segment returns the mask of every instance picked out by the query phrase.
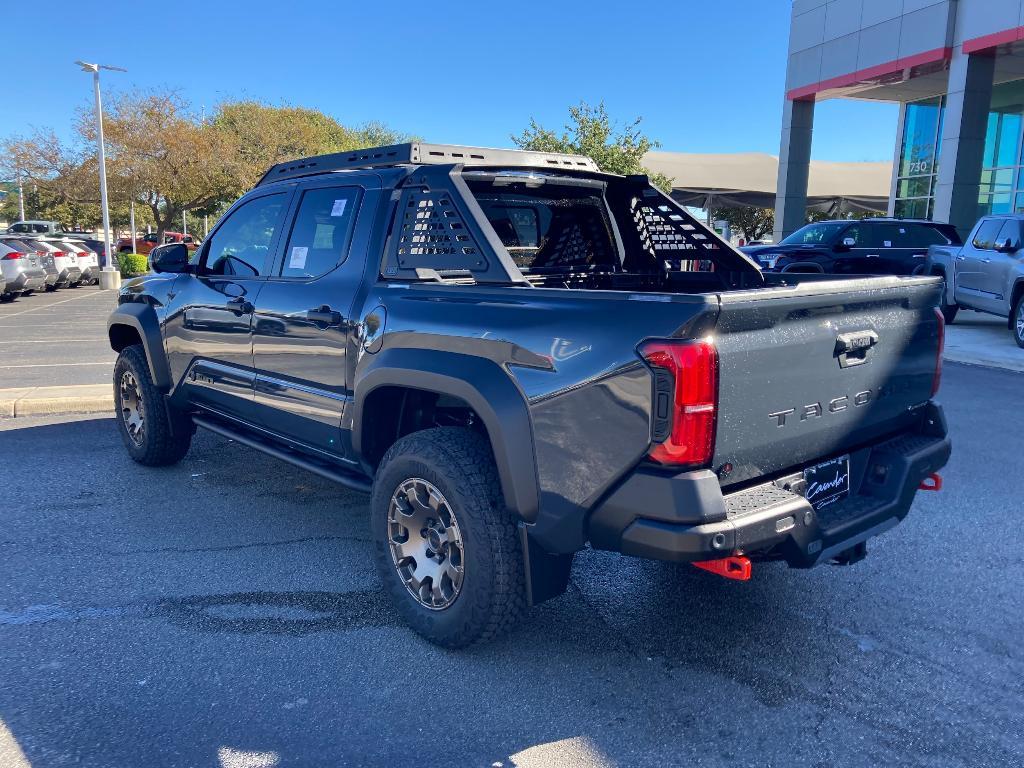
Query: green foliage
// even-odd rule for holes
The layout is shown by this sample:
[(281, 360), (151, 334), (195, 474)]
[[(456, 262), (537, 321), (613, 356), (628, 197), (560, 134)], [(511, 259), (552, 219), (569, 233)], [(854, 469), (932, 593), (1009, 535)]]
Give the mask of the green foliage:
[(603, 102), (594, 107), (582, 102), (577, 106), (569, 108), (570, 120), (561, 134), (539, 125), (535, 119), (531, 118), (529, 127), (520, 134), (511, 136), (512, 141), (521, 149), (585, 155), (593, 159), (602, 171), (623, 175), (638, 174), (647, 174), (655, 185), (667, 192), (671, 190), (671, 179), (662, 174), (649, 172), (642, 164), (643, 157), (648, 151), (660, 147), (660, 143), (647, 137), (640, 129), (641, 118), (637, 118), (621, 129), (611, 121)]
[(773, 231), (774, 225), (774, 213), (773, 209), (767, 209), (750, 206), (713, 209), (713, 219), (728, 221), (732, 229), (739, 231), (748, 242), (760, 240)]
[(148, 262), (148, 258), (145, 254), (127, 253), (117, 254), (118, 263), (122, 277), (132, 277), (145, 274), (149, 271)]

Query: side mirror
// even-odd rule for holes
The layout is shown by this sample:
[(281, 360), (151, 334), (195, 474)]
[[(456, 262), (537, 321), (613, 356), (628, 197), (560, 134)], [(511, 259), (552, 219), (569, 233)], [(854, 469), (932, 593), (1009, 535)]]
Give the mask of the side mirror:
[(180, 243), (171, 243), (154, 248), (150, 253), (150, 263), (152, 271), (160, 273), (182, 273), (188, 271), (190, 253), (185, 245)]
[(855, 238), (849, 237), (845, 237), (836, 245), (836, 250), (841, 251), (846, 251), (856, 246), (856, 242)]
[(1004, 253), (1015, 253), (1019, 248), (1012, 238), (1005, 238), (1005, 239), (997, 243), (997, 252)]

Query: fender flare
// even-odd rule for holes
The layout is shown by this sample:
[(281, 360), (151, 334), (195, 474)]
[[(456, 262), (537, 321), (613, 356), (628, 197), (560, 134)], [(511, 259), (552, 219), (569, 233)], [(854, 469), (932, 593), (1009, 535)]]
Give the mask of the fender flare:
[(353, 389), (354, 395), (350, 408), (351, 440), (355, 455), (362, 458), (363, 409), (372, 392), (384, 386), (408, 388), (456, 397), (466, 402), (482, 420), (489, 436), (506, 507), (528, 522), (535, 521), (539, 507), (539, 484), (536, 467), (530, 411), (524, 396), (511, 376), (495, 361), (482, 357), (438, 350), (411, 348), (390, 348), (373, 355), (370, 361), (356, 373)]
[(154, 385), (165, 392), (170, 390), (172, 385), (170, 371), (164, 350), (159, 320), (153, 307), (149, 303), (134, 302), (119, 305), (110, 315), (107, 322), (108, 337), (112, 349), (119, 351), (115, 345), (112, 330), (115, 326), (126, 326), (134, 329), (142, 341)]

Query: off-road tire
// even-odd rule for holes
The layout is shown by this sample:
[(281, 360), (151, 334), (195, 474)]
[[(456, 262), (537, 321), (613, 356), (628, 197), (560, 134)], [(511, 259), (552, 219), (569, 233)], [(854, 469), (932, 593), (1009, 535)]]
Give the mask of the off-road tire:
[(1010, 317), (1010, 326), (1016, 342), (1019, 347), (1024, 348), (1024, 292), (1017, 299), (1012, 310)]
[[(480, 435), (466, 428), (431, 428), (399, 438), (383, 458), (376, 473), (371, 502), (371, 524), (376, 565), (384, 588), (407, 624), (428, 641), (447, 648), (459, 648), (492, 639), (508, 631), (524, 612), (526, 600), (523, 559), (515, 520), (504, 508), (498, 476), (489, 442)], [(462, 539), (463, 581), (454, 602), (442, 609), (427, 608), (411, 594), (401, 577), (391, 552), (388, 517), (393, 495), (406, 481), (419, 478), (435, 486), (444, 497), (456, 519)]]
[[(131, 458), (141, 464), (154, 467), (175, 464), (183, 458), (189, 449), (195, 429), (186, 415), (172, 410), (170, 406), (165, 405), (163, 394), (153, 384), (144, 348), (139, 344), (129, 346), (121, 351), (115, 365), (113, 381), (115, 408), (115, 416), (122, 439)], [(130, 433), (126, 421), (122, 399), (122, 380), (126, 372), (130, 373), (136, 384), (144, 428), (139, 441), (135, 440)]]

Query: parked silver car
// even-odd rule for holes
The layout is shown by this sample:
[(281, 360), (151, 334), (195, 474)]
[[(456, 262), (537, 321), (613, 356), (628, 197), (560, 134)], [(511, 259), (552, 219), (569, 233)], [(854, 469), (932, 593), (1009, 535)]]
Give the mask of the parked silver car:
[(43, 289), (46, 282), (46, 273), (40, 264), (39, 256), (22, 242), (12, 239), (1, 239), (0, 244), (0, 272), (3, 276), (4, 285), (0, 297), (5, 301), (9, 301), (19, 295), (28, 295), (37, 290)]

